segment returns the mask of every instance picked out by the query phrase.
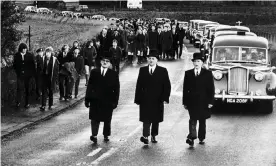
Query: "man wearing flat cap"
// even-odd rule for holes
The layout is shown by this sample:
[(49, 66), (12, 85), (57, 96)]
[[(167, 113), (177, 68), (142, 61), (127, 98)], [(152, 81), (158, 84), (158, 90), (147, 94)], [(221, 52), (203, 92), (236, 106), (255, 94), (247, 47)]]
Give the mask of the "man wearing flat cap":
[(101, 67), (91, 70), (90, 76), (86, 92), (85, 101), (85, 105), (89, 110), (89, 119), (91, 120), (92, 136), (90, 136), (90, 140), (97, 144), (97, 138), (100, 122), (104, 122), (103, 133), (104, 141), (109, 141), (109, 137), (111, 134), (111, 122), (113, 110), (117, 107), (119, 98), (120, 88), (119, 78), (118, 73), (110, 69), (112, 57), (108, 56), (104, 56), (101, 60)]
[[(210, 110), (213, 105), (214, 99), (214, 82), (212, 72), (207, 70), (202, 67), (204, 61), (204, 57), (199, 53), (194, 53), (192, 61), (193, 61), (194, 68), (185, 72), (184, 82), (183, 89), (183, 102), (184, 108), (188, 110), (190, 118), (189, 123), (189, 133), (187, 137), (186, 143), (193, 147), (194, 143), (194, 140), (199, 138), (199, 144), (204, 144), (204, 140), (206, 135), (206, 119), (211, 118), (211, 112)], [(197, 121), (199, 121), (199, 125), (198, 134), (196, 129)]]
[[(151, 135), (151, 139), (152, 143), (157, 143), (156, 138), (158, 134), (159, 128), (159, 123), (163, 121), (164, 113), (164, 103), (168, 104), (171, 90), (171, 85), (167, 69), (163, 67), (157, 65), (158, 57), (156, 50), (150, 52), (148, 59), (148, 66), (142, 67), (140, 68), (136, 86), (136, 89), (134, 102), (139, 105), (140, 111), (140, 116), (139, 120), (143, 123), (143, 135), (139, 140), (145, 144), (148, 144), (148, 136)], [(151, 126), (151, 131), (149, 130)]]

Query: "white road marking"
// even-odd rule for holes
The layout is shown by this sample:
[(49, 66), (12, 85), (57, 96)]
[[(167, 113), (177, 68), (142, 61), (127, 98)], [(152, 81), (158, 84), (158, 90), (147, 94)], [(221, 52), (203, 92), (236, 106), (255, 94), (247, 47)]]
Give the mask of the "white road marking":
[(118, 149), (119, 148), (111, 148), (111, 149), (107, 151), (107, 152), (102, 154), (99, 158), (92, 162), (91, 165), (98, 165), (100, 161), (101, 161), (115, 153)]
[(87, 155), (87, 156), (91, 157), (95, 155), (101, 151), (102, 149), (103, 148), (98, 148), (94, 150)]
[(142, 126), (142, 124), (140, 125), (128, 135), (127, 136), (126, 138), (128, 138), (135, 134), (136, 133), (140, 130), (141, 130)]

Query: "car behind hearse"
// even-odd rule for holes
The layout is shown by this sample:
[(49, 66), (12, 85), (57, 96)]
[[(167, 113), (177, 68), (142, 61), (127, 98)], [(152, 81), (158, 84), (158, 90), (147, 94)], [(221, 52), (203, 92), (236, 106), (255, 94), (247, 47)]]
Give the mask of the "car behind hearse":
[(268, 54), (268, 40), (262, 37), (255, 36), (235, 35), (227, 35), (225, 36), (220, 36), (215, 38), (212, 48), (211, 55), (209, 55), (206, 63), (206, 67), (213, 72), (215, 87), (215, 107), (225, 103), (248, 104), (250, 103), (257, 106), (261, 112), (270, 113), (273, 111), (273, 101), (275, 98), (276, 76), (272, 71), (275, 67), (271, 67)]

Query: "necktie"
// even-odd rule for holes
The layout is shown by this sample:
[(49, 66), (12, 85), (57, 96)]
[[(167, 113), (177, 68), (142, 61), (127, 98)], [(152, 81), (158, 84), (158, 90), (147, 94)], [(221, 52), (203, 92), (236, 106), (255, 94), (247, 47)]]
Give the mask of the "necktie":
[(104, 70), (103, 68), (102, 73), (101, 75), (104, 76)]
[(153, 69), (151, 68), (150, 73), (152, 76), (153, 73)]
[(197, 69), (196, 71), (196, 76), (200, 75), (199, 74), (199, 71)]

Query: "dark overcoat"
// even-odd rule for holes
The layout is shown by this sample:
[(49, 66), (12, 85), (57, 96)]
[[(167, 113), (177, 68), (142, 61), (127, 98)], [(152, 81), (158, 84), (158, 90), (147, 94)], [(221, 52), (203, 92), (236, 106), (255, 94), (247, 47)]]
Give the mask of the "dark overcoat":
[(161, 38), (162, 51), (167, 51), (171, 49), (173, 41), (173, 39), (171, 31), (166, 31), (168, 32), (163, 32)]
[(148, 66), (144, 67), (141, 67), (139, 73), (137, 82), (134, 102), (139, 105), (140, 109), (140, 121), (143, 122), (162, 122), (164, 117), (164, 101), (168, 102), (169, 104), (169, 100), (171, 89), (170, 79), (169, 78), (167, 69), (159, 66), (157, 66), (152, 75), (150, 75)]
[(91, 70), (90, 76), (86, 92), (85, 102), (89, 102), (90, 104), (89, 119), (99, 121), (110, 121), (112, 118), (113, 109), (117, 108), (119, 98), (120, 88), (119, 78), (118, 74), (114, 71), (110, 69), (108, 69), (104, 77), (101, 75), (101, 71), (100, 67), (95, 69)]
[(152, 32), (152, 31), (148, 33), (148, 45), (150, 50), (157, 50), (158, 46), (158, 33), (156, 31)]
[(213, 104), (214, 100), (214, 82), (212, 72), (202, 68), (199, 76), (195, 77), (194, 69), (189, 70), (185, 72), (183, 91), (183, 105), (187, 106), (189, 114), (191, 119), (196, 120), (207, 119), (211, 117), (211, 111), (208, 107), (208, 104)]
[(146, 46), (146, 36), (143, 34), (138, 34), (136, 37), (136, 49), (140, 51), (144, 51)]
[[(49, 75), (51, 79), (51, 88), (52, 90), (56, 89), (57, 82), (59, 71), (59, 62), (56, 57), (52, 56), (51, 56), (48, 66), (49, 66), (48, 69), (48, 73), (50, 73)], [(42, 86), (46, 86), (47, 82), (43, 80), (45, 77), (44, 73), (42, 72), (41, 71), (41, 75), (43, 82), (42, 81)], [(42, 59), (41, 66), (42, 70), (43, 70), (45, 66), (44, 66), (46, 58), (45, 55)]]
[(35, 76), (36, 72), (35, 58), (32, 53), (27, 52), (24, 56), (24, 60), (23, 61), (22, 56), (20, 52), (17, 52), (14, 57), (14, 60), (13, 67), (17, 76), (18, 77), (22, 77), (22, 78), (26, 77), (30, 77)]

